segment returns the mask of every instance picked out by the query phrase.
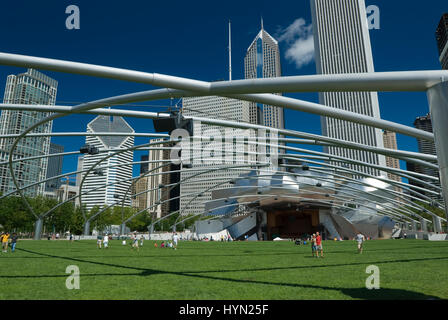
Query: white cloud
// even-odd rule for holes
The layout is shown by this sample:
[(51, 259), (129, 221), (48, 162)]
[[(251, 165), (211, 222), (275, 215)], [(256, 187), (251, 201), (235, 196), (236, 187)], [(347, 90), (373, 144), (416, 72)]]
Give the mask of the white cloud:
[(285, 58), (289, 61), (295, 63), (297, 68), (299, 69), (306, 65), (310, 64), (314, 59), (314, 42), (312, 30), (312, 25), (310, 24), (307, 25), (306, 21), (302, 18), (297, 18), (292, 24), (285, 28), (280, 30), (280, 35), (278, 38), (280, 42), (285, 42), (287, 46), (285, 54)]

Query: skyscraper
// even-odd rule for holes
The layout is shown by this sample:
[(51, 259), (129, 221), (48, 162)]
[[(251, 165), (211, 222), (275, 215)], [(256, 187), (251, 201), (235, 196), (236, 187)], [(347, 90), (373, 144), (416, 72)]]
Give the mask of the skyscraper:
[[(149, 153), (146, 157), (146, 161), (150, 161), (147, 165), (146, 171), (141, 173), (150, 173), (135, 182), (134, 194), (141, 193), (135, 197), (132, 205), (140, 210), (148, 209), (146, 210), (153, 215), (157, 218), (164, 216), (179, 209), (179, 186), (171, 188), (171, 185), (179, 182), (179, 172), (173, 172), (179, 170), (179, 166), (170, 162), (170, 146), (166, 144), (154, 145), (151, 146)], [(161, 142), (164, 139), (151, 139), (151, 143)]]
[[(429, 113), (424, 116), (417, 117), (414, 122), (413, 124), (415, 128), (429, 132), (433, 132), (431, 117)], [(417, 139), (419, 152), (427, 154), (436, 155), (436, 151), (435, 144), (434, 142), (421, 139)]]
[(436, 38), (438, 47), (439, 57), (440, 62), (443, 69), (448, 69), (448, 13), (445, 13), (442, 17), (436, 31)]
[[(139, 210), (144, 210), (150, 206), (148, 202), (148, 192), (145, 192), (149, 189), (148, 184), (150, 177), (146, 176), (133, 182), (132, 191), (132, 207), (136, 208)], [(142, 155), (139, 160), (147, 162), (140, 164), (140, 176), (148, 172), (148, 155)]]
[[(245, 72), (245, 78), (248, 79), (260, 78), (279, 77), (281, 76), (280, 54), (278, 43), (270, 34), (266, 32), (262, 21), (261, 29), (247, 50), (247, 52), (244, 60)], [(266, 126), (280, 129), (284, 129), (284, 119), (283, 108), (277, 107), (251, 102), (249, 105), (249, 122), (257, 124), (261, 124)]]
[[(77, 171), (79, 171), (83, 170), (83, 166), (84, 156), (79, 156), (77, 162)], [(82, 173), (77, 173), (76, 176), (76, 186), (79, 187), (82, 179)]]
[[(414, 127), (418, 129), (430, 132), (433, 132), (431, 118), (429, 113), (425, 116), (421, 116), (416, 118), (414, 122)], [(436, 148), (434, 142), (421, 139), (417, 139), (418, 145), (418, 151), (425, 154), (436, 155)], [(425, 167), (421, 167), (421, 173), (432, 176), (436, 177), (440, 176), (438, 170), (430, 168)], [(419, 167), (421, 166), (416, 165)]]
[[(234, 170), (228, 170), (210, 171), (219, 166), (212, 159), (208, 159), (208, 154), (211, 147), (210, 141), (205, 140), (193, 143), (193, 150), (191, 154), (194, 169), (199, 169), (204, 170), (203, 174), (193, 177), (199, 172), (182, 170), (181, 175), (181, 180), (184, 181), (180, 186), (180, 208), (183, 215), (196, 214), (204, 212), (205, 202), (211, 200), (212, 189), (205, 191), (220, 183), (236, 178), (242, 173)], [(182, 103), (183, 107), (183, 114), (189, 116), (205, 116), (209, 118), (218, 119), (229, 120), (241, 122), (249, 122), (249, 103), (242, 101), (223, 97), (211, 96), (204, 97), (194, 97), (184, 98)], [(229, 134), (224, 127), (214, 126), (193, 122), (193, 135), (196, 137), (225, 137)], [(219, 164), (228, 166), (246, 163), (250, 159), (244, 157), (243, 153), (239, 153), (229, 162)], [(230, 133), (236, 137), (255, 135), (254, 133), (237, 129)], [(219, 150), (214, 150), (216, 157), (223, 158), (223, 154), (218, 154)], [(218, 188), (230, 187), (232, 185), (228, 184), (221, 184)], [(220, 148), (222, 150), (228, 150), (225, 142)], [(229, 145), (231, 150), (235, 146)], [(201, 151), (209, 151), (201, 154)], [(210, 172), (205, 173), (208, 169)]]
[[(397, 145), (396, 134), (397, 133), (385, 130), (384, 129), (383, 136), (384, 147), (388, 149), (397, 150)], [(398, 159), (390, 157), (386, 157), (386, 166), (390, 168), (399, 169), (400, 169), (400, 163)], [(401, 182), (401, 180), (399, 176), (389, 173), (387, 175), (389, 179)]]
[[(316, 66), (318, 74), (365, 73), (374, 72), (373, 60), (366, 14), (365, 0), (311, 0)], [(383, 147), (382, 130), (359, 124), (331, 118), (321, 117), (322, 134), (329, 137), (350, 141), (369, 146)], [(324, 105), (373, 117), (380, 119), (380, 113), (377, 92), (326, 92), (319, 94), (319, 102)], [(369, 164), (386, 165), (384, 156), (364, 151), (347, 149), (336, 147), (326, 147), (325, 151), (333, 155), (342, 156)], [(379, 170), (366, 166), (351, 165), (351, 169), (374, 175), (380, 175)]]
[[(48, 158), (47, 175), (47, 179), (52, 177), (57, 176), (62, 174), (63, 160), (63, 156), (57, 156)], [(56, 178), (58, 179), (53, 179), (46, 182), (45, 187), (45, 191), (50, 192), (55, 192), (61, 185), (61, 178)], [(50, 143), (50, 149), (49, 154), (56, 154), (64, 152), (64, 146), (52, 143)]]
[[(95, 205), (100, 206), (112, 204), (122, 200), (131, 184), (132, 172), (132, 164), (124, 165), (133, 161), (133, 151), (124, 152), (114, 155), (120, 149), (127, 149), (134, 145), (134, 136), (86, 136), (86, 143), (99, 149), (115, 149), (114, 151), (100, 152), (96, 154), (85, 154), (82, 163), (84, 170), (90, 168), (101, 159), (105, 158), (106, 156), (113, 155), (106, 160), (102, 162), (91, 172), (87, 176), (81, 189), (82, 193), (91, 191), (82, 196), (82, 203), (88, 210), (92, 209)], [(134, 133), (133, 128), (121, 117), (98, 116), (87, 125), (87, 133)], [(124, 200), (124, 205), (129, 206), (131, 203), (129, 197)], [(101, 186), (106, 186), (96, 190), (93, 190)], [(84, 172), (82, 176), (84, 177), (86, 173)], [(130, 191), (127, 195), (130, 196)]]
[[(33, 69), (28, 69), (25, 73), (14, 75), (8, 75), (3, 102), (6, 104), (26, 104), (55, 105), (58, 82), (51, 78)], [(0, 119), (0, 135), (18, 134), (51, 114), (47, 112), (18, 111), (3, 110)], [(41, 159), (28, 160), (17, 162), (13, 165), (15, 176), (20, 186), (25, 186), (43, 180), (47, 177), (47, 158), (39, 158)], [(50, 151), (50, 137), (31, 137), (22, 139), (17, 146), (13, 155), (15, 159), (33, 157), (44, 155), (48, 155)], [(9, 167), (5, 165), (0, 167), (0, 192), (4, 193), (12, 191), (16, 189), (11, 178)], [(2, 138), (0, 141), (0, 161), (6, 161), (9, 157), (9, 151), (15, 140), (14, 138)], [(44, 183), (28, 188), (23, 192), (28, 196), (35, 196), (44, 192)], [(34, 129), (31, 133), (51, 133), (52, 129), (52, 122), (49, 122)]]
[(141, 163), (140, 166), (140, 174), (146, 173), (148, 170), (148, 168), (149, 164), (147, 163), (148, 159), (148, 155), (142, 155), (140, 159), (141, 162), (147, 162), (145, 163)]
[[(146, 209), (150, 207), (150, 205), (148, 201), (148, 196), (149, 192), (147, 192), (149, 189), (149, 177), (145, 176), (147, 177), (142, 177), (137, 180), (133, 182), (132, 189), (132, 199), (131, 204), (133, 208), (135, 208), (140, 211)], [(152, 212), (152, 209), (148, 209), (149, 212)]]
[[(418, 164), (407, 162), (407, 170), (435, 177), (439, 177), (439, 171), (436, 169), (426, 167)], [(431, 118), (429, 113), (424, 116), (417, 117), (414, 122), (414, 127), (418, 129), (430, 132), (433, 132)], [(435, 143), (427, 140), (417, 139), (418, 145), (418, 149), (419, 153), (423, 153), (432, 155), (436, 155), (436, 150)], [(427, 195), (432, 198), (440, 201), (442, 200), (441, 196), (435, 196), (428, 193)], [(425, 186), (410, 180), (410, 184), (425, 188), (427, 187)], [(429, 179), (422, 178), (420, 179), (428, 182), (433, 183), (435, 182)], [(440, 181), (434, 183), (440, 187)]]

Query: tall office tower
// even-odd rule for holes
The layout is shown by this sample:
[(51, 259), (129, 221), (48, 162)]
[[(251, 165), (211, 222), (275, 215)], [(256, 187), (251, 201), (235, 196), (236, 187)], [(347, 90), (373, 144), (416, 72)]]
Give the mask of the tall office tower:
[[(317, 74), (365, 73), (374, 72), (373, 60), (366, 14), (365, 0), (311, 0), (316, 66)], [(369, 146), (383, 147), (382, 130), (359, 124), (331, 118), (321, 117), (322, 134), (326, 136)], [(380, 119), (380, 113), (377, 92), (326, 92), (319, 94), (319, 102), (324, 105), (373, 117)], [(326, 147), (325, 151), (331, 154), (361, 161), (367, 164), (386, 165), (384, 156), (364, 151), (332, 147)], [(366, 166), (351, 165), (352, 169), (377, 176), (381, 174), (379, 170)]]
[(131, 206), (134, 208), (138, 209), (139, 211), (146, 210), (153, 212), (150, 208), (150, 204), (148, 203), (149, 185), (148, 187), (149, 177), (144, 176), (133, 182), (131, 190), (132, 194)]
[[(26, 104), (55, 105), (58, 82), (51, 78), (33, 69), (28, 69), (25, 73), (14, 75), (9, 75), (7, 79), (3, 103), (8, 104)], [(21, 133), (26, 129), (51, 114), (47, 112), (17, 111), (3, 110), (0, 119), (0, 134), (4, 135)], [(13, 166), (15, 176), (20, 186), (24, 186), (44, 180), (47, 175), (47, 158), (39, 158), (41, 159), (27, 160), (16, 162)], [(22, 139), (17, 146), (13, 157), (16, 159), (48, 155), (50, 150), (50, 137), (33, 137)], [(0, 192), (5, 193), (17, 189), (13, 183), (8, 166), (4, 165), (0, 167)], [(9, 151), (15, 140), (14, 138), (4, 138), (0, 140), (0, 161), (6, 161), (9, 157)], [(44, 183), (25, 189), (24, 192), (28, 196), (35, 196), (44, 192), (45, 184)], [(52, 121), (47, 123), (32, 130), (31, 133), (51, 133), (52, 127)]]
[(140, 159), (141, 162), (147, 162), (145, 163), (141, 163), (140, 166), (140, 174), (146, 173), (148, 170), (148, 168), (149, 164), (147, 163), (148, 159), (149, 156), (147, 155), (142, 155)]
[[(253, 153), (251, 157), (251, 147), (247, 145), (245, 151), (243, 144), (234, 142), (233, 139), (218, 145), (206, 140), (201, 141), (197, 141), (192, 144), (191, 161), (194, 170), (202, 170), (210, 172), (195, 176), (199, 171), (182, 170), (181, 175), (181, 179), (183, 182), (180, 187), (180, 209), (182, 214), (186, 215), (203, 213), (205, 206), (204, 202), (211, 200), (213, 186), (220, 188), (230, 187), (231, 185), (223, 182), (236, 178), (241, 174), (248, 171), (228, 170), (213, 171), (214, 168), (225, 166), (244, 165), (244, 163), (255, 162)], [(221, 97), (211, 96), (204, 97), (193, 97), (183, 98), (183, 114), (187, 116), (194, 116), (225, 120), (229, 120), (241, 122), (249, 122), (249, 103), (243, 101)], [(243, 137), (255, 136), (254, 132), (237, 129), (232, 129), (193, 122), (193, 135), (196, 137), (215, 137), (217, 142), (221, 142), (226, 136)], [(223, 159), (227, 153), (228, 156), (232, 151), (223, 153), (219, 150), (235, 150), (240, 149), (229, 159)], [(244, 152), (250, 154), (245, 156)], [(216, 160), (221, 158), (223, 161)]]
[[(429, 168), (416, 163), (407, 162), (407, 170), (435, 177), (439, 177), (439, 173), (437, 169)], [(414, 123), (414, 127), (418, 129), (430, 132), (433, 132), (430, 114), (426, 114), (428, 115), (417, 117)], [(425, 154), (436, 155), (436, 148), (434, 142), (432, 142), (420, 139), (417, 139), (418, 145), (418, 151)], [(426, 195), (434, 199), (434, 200), (443, 201), (442, 196), (436, 196), (427, 192)], [(430, 179), (421, 178), (421, 180), (434, 184), (440, 187), (440, 181), (435, 182)], [(427, 186), (414, 181), (409, 181), (410, 185), (415, 185), (423, 188), (427, 188)], [(438, 164), (435, 161), (434, 164)]]
[[(63, 156), (54, 156), (48, 158), (47, 174), (46, 178), (48, 179), (52, 177), (57, 176), (62, 174), (63, 160)], [(58, 178), (47, 181), (45, 185), (45, 191), (50, 192), (55, 192), (62, 185), (61, 178)], [(64, 152), (64, 146), (52, 143), (50, 143), (50, 150), (49, 154), (56, 154)]]
[[(159, 218), (175, 211), (179, 209), (179, 186), (174, 184), (179, 183), (179, 166), (172, 163), (170, 159), (170, 153), (172, 145), (164, 144), (156, 145), (152, 145), (148, 155), (142, 156), (146, 161), (150, 161), (147, 165), (147, 170), (141, 173), (142, 177), (135, 182), (135, 186), (133, 190), (134, 197), (132, 205), (140, 210), (146, 210), (155, 217)], [(165, 141), (162, 139), (152, 139), (151, 143)]]
[[(388, 149), (398, 150), (397, 149), (397, 145), (396, 134), (397, 133), (385, 130), (383, 132), (383, 139), (384, 147)], [(386, 157), (386, 166), (390, 168), (399, 169), (400, 169), (400, 163), (398, 159), (390, 157)], [(401, 182), (401, 180), (399, 176), (389, 173), (387, 175), (389, 179)]]
[(443, 69), (448, 69), (448, 13), (445, 13), (442, 17), (436, 31), (436, 37), (438, 48), (439, 54), (439, 58), (441, 65)]
[[(265, 31), (262, 23), (260, 31), (251, 44), (248, 49), (244, 60), (245, 70), (245, 79), (280, 77), (281, 75), (280, 55), (278, 43), (270, 34)], [(270, 127), (282, 129), (284, 128), (284, 119), (283, 108), (260, 104), (251, 102), (249, 109), (250, 115), (249, 120), (251, 123), (260, 124)]]
[[(77, 162), (77, 171), (79, 171), (83, 170), (83, 166), (84, 156), (79, 156)], [(82, 173), (77, 173), (76, 176), (76, 181), (75, 185), (78, 187), (79, 187), (82, 179)]]
[[(425, 116), (417, 117), (414, 123), (414, 127), (418, 129), (430, 132), (433, 132), (431, 118), (429, 113)], [(432, 155), (437, 155), (436, 150), (435, 143), (427, 140), (417, 139), (419, 152)], [(421, 173), (432, 176), (436, 177), (440, 176), (438, 170), (425, 167), (418, 166)]]
[[(83, 169), (87, 169), (92, 168), (100, 159), (106, 159), (95, 167), (87, 176), (81, 189), (82, 193), (82, 203), (88, 210), (92, 209), (96, 205), (100, 207), (122, 201), (127, 191), (131, 186), (131, 180), (133, 171), (131, 164), (125, 165), (133, 161), (133, 151), (117, 153), (120, 150), (131, 148), (134, 144), (134, 136), (86, 136), (86, 144), (96, 147), (100, 152), (96, 154), (91, 154), (85, 153), (83, 161)], [(125, 133), (130, 134), (135, 132), (131, 126), (121, 117), (98, 116), (87, 125), (87, 133)], [(124, 204), (129, 207), (131, 202), (129, 197), (125, 197)], [(83, 172), (82, 177), (86, 176), (86, 172)]]
[[(150, 172), (150, 176), (148, 178), (148, 185), (147, 190), (153, 190), (148, 193), (148, 207), (153, 206), (149, 212), (155, 214), (156, 217), (159, 218), (177, 210), (179, 206), (179, 187), (173, 185), (179, 182), (179, 173), (174, 171), (179, 170), (179, 166), (172, 163), (170, 159), (170, 154), (172, 145), (164, 144), (156, 145), (151, 146), (152, 149), (149, 150), (149, 161), (148, 172)], [(161, 142), (165, 139), (153, 139), (151, 143)]]
[(148, 184), (150, 178), (147, 176), (142, 176), (148, 172), (148, 165), (149, 167), (148, 159), (148, 155), (143, 155), (139, 158), (141, 162), (145, 161), (147, 163), (140, 163), (140, 174), (141, 178), (133, 182), (132, 191), (132, 207), (137, 208), (140, 212), (140, 210), (144, 210), (150, 207), (148, 200), (149, 189)]

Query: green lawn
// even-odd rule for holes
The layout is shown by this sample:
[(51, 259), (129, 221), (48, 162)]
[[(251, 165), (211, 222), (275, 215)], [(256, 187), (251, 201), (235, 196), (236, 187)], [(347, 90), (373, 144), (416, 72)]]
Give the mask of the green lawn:
[[(361, 255), (357, 254), (355, 241), (324, 241), (325, 258), (312, 258), (310, 246), (296, 246), (291, 242), (180, 242), (178, 250), (166, 248), (154, 248), (152, 241), (146, 241), (139, 252), (131, 251), (130, 246), (122, 246), (119, 241), (112, 241), (109, 249), (97, 249), (95, 241), (43, 241), (19, 241), (16, 253), (1, 253), (0, 258), (0, 300), (9, 299), (143, 299), (160, 300), (185, 299), (189, 300), (202, 299), (208, 300), (259, 299), (269, 300), (332, 299), (448, 299), (448, 242), (432, 242), (420, 240), (393, 240), (369, 241), (365, 243), (365, 252)], [(370, 265), (379, 266), (381, 290), (366, 290), (365, 285), (367, 277), (366, 268)], [(80, 271), (80, 290), (70, 290), (66, 289), (66, 268), (70, 265), (77, 265)]]

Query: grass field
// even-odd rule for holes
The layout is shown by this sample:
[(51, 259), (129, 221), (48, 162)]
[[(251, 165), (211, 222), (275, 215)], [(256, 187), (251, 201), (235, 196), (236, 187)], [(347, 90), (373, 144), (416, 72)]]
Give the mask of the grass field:
[[(166, 248), (155, 248), (152, 241), (146, 241), (139, 252), (131, 251), (130, 246), (122, 246), (119, 241), (112, 241), (109, 249), (96, 249), (96, 241), (20, 241), (15, 253), (1, 253), (0, 261), (0, 300), (13, 299), (95, 299), (138, 299), (161, 300), (181, 299), (228, 300), (253, 300), (377, 299), (448, 299), (448, 242), (432, 242), (420, 240), (393, 240), (369, 241), (365, 243), (365, 253), (357, 254), (355, 241), (323, 241), (325, 258), (312, 258), (310, 246), (296, 246), (291, 242), (180, 242), (178, 250)], [(66, 267), (74, 264), (80, 269), (80, 290), (70, 290), (66, 289)], [(365, 269), (370, 265), (377, 265), (380, 271), (380, 290), (369, 290), (364, 287), (368, 276)]]

